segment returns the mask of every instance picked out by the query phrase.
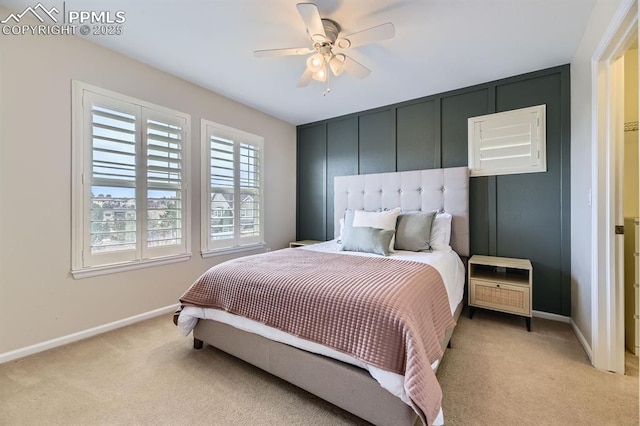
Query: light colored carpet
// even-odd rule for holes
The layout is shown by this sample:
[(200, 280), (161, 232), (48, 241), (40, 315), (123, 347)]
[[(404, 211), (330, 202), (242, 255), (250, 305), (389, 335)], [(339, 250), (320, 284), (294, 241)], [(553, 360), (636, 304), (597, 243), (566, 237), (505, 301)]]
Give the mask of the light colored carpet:
[[(0, 365), (0, 425), (303, 425), (355, 425), (366, 423), (323, 401), (251, 366), (208, 346), (199, 351), (192, 349), (192, 340), (179, 335), (169, 316), (163, 316), (43, 353)], [(486, 311), (478, 311), (472, 320), (462, 316), (438, 374), (445, 395), (443, 403), (447, 425), (638, 425), (638, 358), (628, 356), (630, 376), (622, 376), (594, 370), (568, 325), (533, 318), (533, 332), (526, 333), (523, 319)]]

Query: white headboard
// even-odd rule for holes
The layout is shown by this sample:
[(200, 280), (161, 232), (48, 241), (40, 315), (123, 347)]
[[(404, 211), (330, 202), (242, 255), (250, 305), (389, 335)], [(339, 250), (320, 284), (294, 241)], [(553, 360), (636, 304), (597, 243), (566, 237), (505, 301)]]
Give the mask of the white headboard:
[(452, 214), (452, 232), (450, 245), (459, 255), (469, 257), (469, 171), (467, 167), (452, 168), (344, 176), (334, 177), (334, 237), (338, 236), (340, 230), (339, 221), (347, 209), (374, 211), (380, 209), (401, 207), (402, 211), (427, 211), (438, 210)]

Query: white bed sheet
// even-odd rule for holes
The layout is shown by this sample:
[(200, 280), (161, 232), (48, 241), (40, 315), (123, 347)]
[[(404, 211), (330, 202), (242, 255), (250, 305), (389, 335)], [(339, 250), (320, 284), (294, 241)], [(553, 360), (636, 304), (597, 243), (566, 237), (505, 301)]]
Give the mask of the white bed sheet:
[[(409, 405), (411, 404), (404, 389), (404, 376), (377, 368), (348, 355), (323, 345), (297, 337), (277, 329), (247, 318), (216, 309), (210, 309), (187, 306), (183, 308), (178, 319), (178, 327), (181, 333), (186, 336), (191, 332), (199, 319), (209, 319), (218, 321), (248, 332), (254, 333), (266, 338), (293, 346), (303, 350), (332, 358), (367, 370), (376, 381), (385, 389)], [(465, 273), (464, 265), (458, 255), (452, 250), (447, 251), (419, 252), (397, 251), (391, 254), (390, 258), (409, 260), (431, 265), (440, 273), (447, 291), (452, 314), (462, 299), (464, 291)], [(379, 256), (372, 254), (341, 251), (340, 246), (335, 239), (327, 242), (301, 247), (297, 249), (336, 253), (347, 255), (370, 256)], [(443, 424), (443, 414), (441, 410), (434, 424)], [(437, 367), (439, 359), (432, 364), (433, 370)]]

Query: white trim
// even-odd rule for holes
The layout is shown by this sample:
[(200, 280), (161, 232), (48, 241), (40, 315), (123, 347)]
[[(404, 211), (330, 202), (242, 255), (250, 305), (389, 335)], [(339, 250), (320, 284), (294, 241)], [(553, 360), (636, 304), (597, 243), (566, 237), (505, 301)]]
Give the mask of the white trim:
[(236, 248), (201, 251), (202, 258), (209, 258), (211, 257), (228, 255), (254, 251), (259, 250), (263, 252), (266, 252), (264, 243), (261, 243), (253, 245), (240, 247)]
[(152, 259), (148, 259), (118, 264), (90, 267), (84, 268), (70, 271), (74, 279), (80, 279), (134, 270), (170, 264), (186, 261), (191, 258), (191, 253), (186, 253), (184, 254)]
[(592, 189), (593, 201), (592, 208), (591, 285), (592, 291), (591, 295), (592, 349), (589, 353), (593, 366), (599, 369), (624, 373), (624, 344), (619, 344), (620, 291), (623, 283), (616, 283), (615, 244), (614, 226), (616, 221), (615, 188), (615, 136), (612, 124), (616, 119), (616, 95), (612, 82), (616, 69), (614, 62), (634, 40), (630, 39), (632, 33), (637, 30), (637, 0), (623, 0), (592, 57)]
[(570, 319), (570, 323), (571, 327), (586, 353), (589, 359), (593, 364), (592, 351), (592, 350), (584, 336), (573, 320), (574, 319)]
[(57, 347), (71, 343), (126, 326), (149, 319), (165, 314), (173, 312), (179, 307), (179, 303), (168, 306), (120, 320), (54, 339), (22, 348), (0, 354), (0, 364), (41, 352)]
[(564, 323), (570, 323), (571, 321), (571, 317), (567, 316), (540, 311), (533, 310), (532, 313), (533, 317), (538, 318), (561, 322)]

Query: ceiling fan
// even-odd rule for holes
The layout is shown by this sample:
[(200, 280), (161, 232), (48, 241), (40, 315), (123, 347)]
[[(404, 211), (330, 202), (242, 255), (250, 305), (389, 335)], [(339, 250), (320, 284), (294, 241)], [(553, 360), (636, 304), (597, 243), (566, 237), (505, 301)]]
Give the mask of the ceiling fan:
[(389, 22), (344, 36), (340, 35), (340, 26), (333, 20), (321, 18), (317, 6), (312, 3), (298, 3), (296, 7), (305, 25), (312, 44), (311, 48), (304, 47), (260, 50), (254, 51), (254, 57), (266, 57), (296, 55), (310, 55), (306, 61), (306, 68), (298, 82), (297, 87), (306, 87), (312, 79), (327, 83), (323, 94), (327, 94), (330, 90), (328, 86), (329, 70), (337, 77), (344, 71), (351, 74), (360, 79), (367, 77), (372, 71), (343, 53), (334, 53), (333, 49), (347, 49), (395, 37), (395, 27)]

